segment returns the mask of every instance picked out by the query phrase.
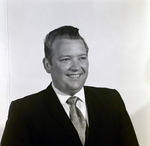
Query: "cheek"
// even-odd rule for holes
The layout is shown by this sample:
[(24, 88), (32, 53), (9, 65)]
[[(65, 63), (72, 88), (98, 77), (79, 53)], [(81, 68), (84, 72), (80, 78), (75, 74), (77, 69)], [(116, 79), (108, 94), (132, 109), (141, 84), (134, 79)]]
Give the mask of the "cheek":
[(88, 66), (89, 68), (88, 64), (84, 64), (86, 65), (82, 65), (82, 68), (86, 71), (88, 71)]
[(62, 76), (65, 75), (66, 71), (64, 67), (58, 67), (54, 69), (56, 70), (53, 72), (54, 76), (58, 76), (60, 78), (64, 77)]

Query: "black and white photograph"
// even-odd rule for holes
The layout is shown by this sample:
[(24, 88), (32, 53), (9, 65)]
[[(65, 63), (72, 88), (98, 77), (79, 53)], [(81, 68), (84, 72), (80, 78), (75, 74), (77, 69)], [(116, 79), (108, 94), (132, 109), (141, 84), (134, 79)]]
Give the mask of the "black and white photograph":
[(10, 0), (0, 0), (0, 105), (0, 140), (1, 146), (103, 146), (150, 146), (150, 0)]

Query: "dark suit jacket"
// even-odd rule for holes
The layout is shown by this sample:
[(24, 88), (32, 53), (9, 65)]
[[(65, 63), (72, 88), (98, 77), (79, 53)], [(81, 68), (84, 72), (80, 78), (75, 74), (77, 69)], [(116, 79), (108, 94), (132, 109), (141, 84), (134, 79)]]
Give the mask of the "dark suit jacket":
[[(82, 146), (77, 133), (70, 120), (64, 110), (51, 86), (51, 84), (47, 89), (40, 92), (12, 102), (10, 106), (9, 114), (5, 129), (3, 134), (1, 146)], [(138, 146), (138, 144), (132, 124), (126, 110), (123, 102), (118, 92), (114, 90), (103, 88), (86, 87), (88, 86), (84, 87), (89, 120), (89, 136), (86, 142), (85, 146)]]

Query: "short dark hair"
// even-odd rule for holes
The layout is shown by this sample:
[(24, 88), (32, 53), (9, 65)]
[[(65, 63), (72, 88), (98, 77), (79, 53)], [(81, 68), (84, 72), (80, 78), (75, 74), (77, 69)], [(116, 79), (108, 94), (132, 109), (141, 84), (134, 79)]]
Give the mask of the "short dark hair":
[(89, 49), (84, 39), (82, 38), (84, 37), (81, 37), (78, 31), (79, 31), (79, 29), (72, 26), (63, 26), (61, 27), (60, 27), (48, 33), (45, 38), (44, 43), (44, 47), (45, 57), (51, 62), (52, 53), (53, 49), (53, 44), (55, 40), (60, 39), (70, 39), (74, 40), (76, 39), (80, 39), (82, 40), (84, 44), (86, 49), (87, 49), (87, 54)]

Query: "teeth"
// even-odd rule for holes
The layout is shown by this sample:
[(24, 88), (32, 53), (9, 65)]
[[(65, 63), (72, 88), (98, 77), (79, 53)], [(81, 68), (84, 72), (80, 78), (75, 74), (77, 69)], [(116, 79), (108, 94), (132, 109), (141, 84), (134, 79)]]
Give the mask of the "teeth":
[(69, 77), (76, 78), (77, 78), (81, 75), (78, 74), (76, 75), (69, 75)]

